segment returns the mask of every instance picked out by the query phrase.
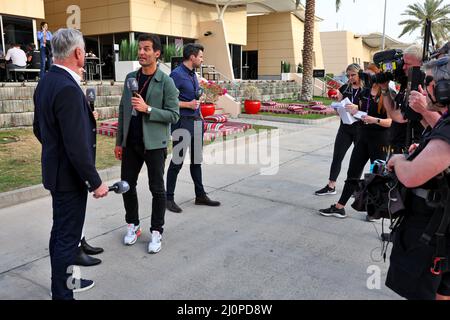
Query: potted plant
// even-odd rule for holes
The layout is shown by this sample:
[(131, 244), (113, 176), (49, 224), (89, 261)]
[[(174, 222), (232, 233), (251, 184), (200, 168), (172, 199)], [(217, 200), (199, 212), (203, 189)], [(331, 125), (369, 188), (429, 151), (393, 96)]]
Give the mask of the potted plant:
[(138, 43), (135, 41), (130, 42), (127, 40), (122, 40), (119, 51), (119, 61), (115, 61), (115, 81), (125, 81), (126, 75), (131, 72), (137, 70), (140, 66), (138, 61)]
[(200, 99), (200, 106), (202, 115), (205, 117), (215, 114), (215, 104), (219, 98), (221, 96), (227, 93), (227, 90), (215, 82), (210, 80), (208, 81), (204, 80), (199, 83), (203, 91), (203, 95)]
[(261, 105), (260, 98), (261, 94), (259, 89), (255, 86), (252, 85), (245, 87), (243, 95), (245, 99), (244, 104), (245, 113), (248, 114), (256, 114), (260, 111)]
[(329, 98), (330, 98), (337, 95), (338, 93), (338, 91), (341, 86), (336, 80), (329, 80), (327, 83), (327, 90), (328, 88), (327, 94)]
[(171, 58), (174, 57), (182, 57), (183, 55), (183, 49), (179, 47), (178, 47), (174, 44), (168, 44), (170, 45), (165, 45), (163, 51), (163, 59), (164, 63), (169, 64), (171, 63)]

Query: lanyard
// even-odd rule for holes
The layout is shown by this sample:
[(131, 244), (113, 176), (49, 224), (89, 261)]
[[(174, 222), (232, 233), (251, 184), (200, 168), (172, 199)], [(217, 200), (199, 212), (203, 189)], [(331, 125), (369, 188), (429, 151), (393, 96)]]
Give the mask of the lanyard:
[[(154, 75), (155, 74), (151, 75), (150, 75), (139, 92), (138, 92), (142, 97), (142, 94), (147, 86), (149, 85), (149, 83), (152, 79)], [(142, 72), (141, 69), (140, 69), (137, 74), (137, 81), (139, 85), (139, 81), (141, 73)]]
[(352, 101), (351, 99), (352, 104), (354, 104), (354, 100), (356, 97), (360, 89), (361, 88), (358, 88), (355, 93), (354, 95), (353, 92), (353, 88), (352, 91)]

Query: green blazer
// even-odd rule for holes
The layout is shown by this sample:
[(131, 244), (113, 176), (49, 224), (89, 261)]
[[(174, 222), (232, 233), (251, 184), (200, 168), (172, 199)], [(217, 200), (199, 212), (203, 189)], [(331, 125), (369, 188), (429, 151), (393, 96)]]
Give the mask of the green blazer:
[[(148, 105), (152, 107), (151, 114), (144, 114), (142, 118), (143, 124), (143, 137), (145, 149), (148, 150), (167, 148), (170, 137), (170, 123), (176, 124), (180, 118), (179, 107), (179, 99), (178, 101), (179, 92), (171, 78), (158, 68), (150, 83), (145, 100)], [(119, 111), (119, 121), (118, 130), (116, 138), (116, 145), (126, 147), (127, 138), (130, 126), (132, 109), (131, 102), (132, 93), (127, 87), (126, 82), (128, 78), (136, 77), (137, 71), (128, 74), (126, 78), (122, 97), (120, 102)]]

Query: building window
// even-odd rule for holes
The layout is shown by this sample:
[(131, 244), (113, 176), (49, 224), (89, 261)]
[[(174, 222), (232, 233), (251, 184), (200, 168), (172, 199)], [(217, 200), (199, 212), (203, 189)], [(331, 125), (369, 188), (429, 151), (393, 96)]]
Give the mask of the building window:
[(12, 44), (16, 43), (21, 45), (22, 49), (26, 48), (27, 45), (34, 43), (33, 24), (33, 20), (28, 18), (22, 18), (2, 15), (3, 33), (5, 46), (4, 51), (8, 50)]
[(242, 47), (241, 45), (229, 44), (230, 55), (232, 60), (232, 64), (234, 76), (235, 79), (241, 79), (241, 73), (242, 53)]

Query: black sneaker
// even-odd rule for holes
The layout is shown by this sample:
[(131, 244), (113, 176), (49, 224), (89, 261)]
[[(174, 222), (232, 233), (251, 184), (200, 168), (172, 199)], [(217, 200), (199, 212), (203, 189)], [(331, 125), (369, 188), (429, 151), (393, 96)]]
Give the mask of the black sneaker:
[(346, 214), (346, 213), (344, 208), (340, 209), (336, 208), (336, 205), (331, 205), (331, 207), (326, 209), (321, 209), (319, 210), (320, 214), (327, 217), (334, 216), (342, 219), (347, 217)]
[(335, 195), (336, 193), (336, 189), (334, 188), (332, 188), (327, 185), (325, 187), (315, 192), (315, 195), (319, 196), (330, 195)]
[(372, 217), (367, 214), (366, 217), (366, 221), (371, 222), (375, 222), (376, 220), (376, 219)]

